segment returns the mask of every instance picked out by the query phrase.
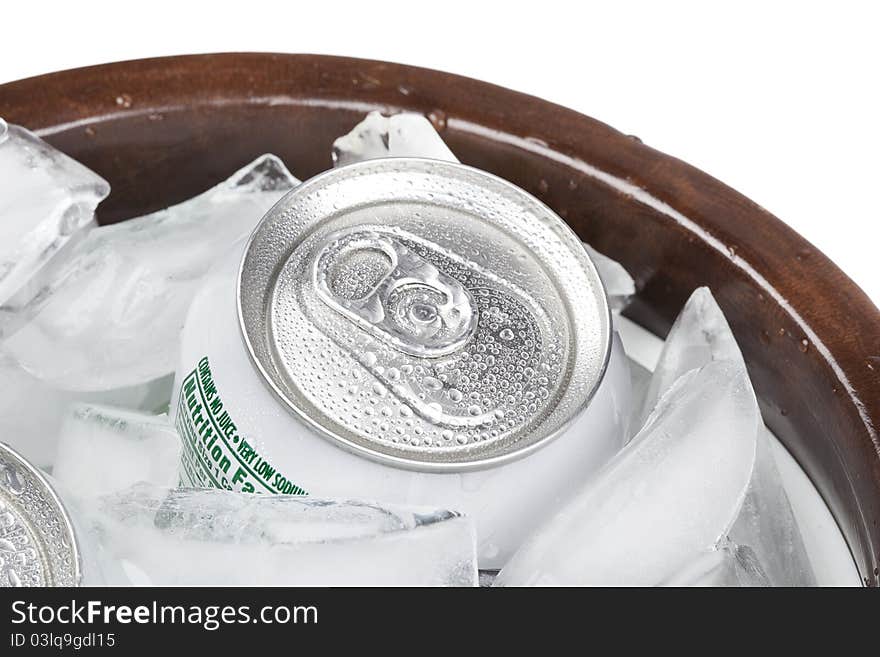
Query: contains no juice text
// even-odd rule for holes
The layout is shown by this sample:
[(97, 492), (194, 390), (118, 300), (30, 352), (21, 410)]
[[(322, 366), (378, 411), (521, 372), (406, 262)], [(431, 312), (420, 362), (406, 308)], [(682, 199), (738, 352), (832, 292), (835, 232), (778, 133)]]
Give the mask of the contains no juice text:
[(183, 484), (198, 487), (215, 487), (244, 492), (306, 495), (306, 491), (294, 483), (260, 455), (251, 443), (239, 433), (239, 427), (226, 409), (214, 382), (208, 358), (203, 356), (196, 368), (183, 379), (179, 397), (176, 427), (182, 438), (181, 479)]

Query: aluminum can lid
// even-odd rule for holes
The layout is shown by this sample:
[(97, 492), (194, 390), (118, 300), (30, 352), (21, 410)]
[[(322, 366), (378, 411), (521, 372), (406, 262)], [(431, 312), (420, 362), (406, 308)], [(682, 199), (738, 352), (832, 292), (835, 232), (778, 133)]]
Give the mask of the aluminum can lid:
[(81, 564), (76, 538), (70, 518), (64, 506), (45, 476), (5, 443), (0, 443), (0, 587), (35, 586), (78, 586), (81, 580)]
[(410, 158), (392, 158), (352, 164), (314, 177), (288, 194), (262, 218), (247, 247), (238, 279), (239, 316), (245, 344), (256, 367), (279, 399), (319, 434), (365, 456), (400, 467), (430, 471), (458, 471), (482, 468), (523, 455), (556, 437), (588, 404), (603, 377), (611, 347), (610, 311), (598, 273), (572, 230), (549, 208), (523, 190), (491, 174), (456, 163)]

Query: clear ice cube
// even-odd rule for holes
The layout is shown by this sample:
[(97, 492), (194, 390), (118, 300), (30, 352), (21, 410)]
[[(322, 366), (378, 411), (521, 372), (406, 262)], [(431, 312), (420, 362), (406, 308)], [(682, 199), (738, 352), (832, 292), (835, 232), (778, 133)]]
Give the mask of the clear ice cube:
[(33, 464), (50, 471), (54, 464), (62, 421), (68, 406), (76, 402), (87, 402), (117, 406), (148, 412), (159, 412), (168, 409), (174, 377), (170, 375), (148, 383), (100, 392), (79, 392), (62, 390), (44, 382), (25, 371), (7, 354), (0, 347), (0, 437)]
[(150, 415), (107, 406), (79, 403), (69, 407), (61, 427), (58, 449), (53, 470), (53, 476), (77, 497), (95, 497), (125, 489), (137, 483), (144, 482), (162, 486), (176, 486), (179, 480), (178, 472), (181, 446), (178, 434), (170, 424), (166, 415)]
[(646, 390), (637, 422), (631, 427), (635, 431), (639, 429), (665, 391), (681, 376), (688, 371), (701, 367), (710, 361), (729, 360), (745, 367), (738, 345), (721, 310), (708, 288), (702, 287), (694, 291), (675, 321), (666, 339), (656, 367)]
[(458, 161), (428, 120), (420, 114), (412, 113), (401, 113), (386, 117), (375, 111), (368, 114), (364, 120), (356, 126), (347, 134), (335, 140), (332, 150), (333, 163), (335, 167), (342, 166), (366, 160), (389, 157), (419, 157), (451, 161)]
[[(777, 586), (806, 586), (815, 584), (815, 575), (773, 457), (770, 442), (773, 438), (761, 422), (758, 430), (755, 466), (747, 493), (737, 518), (730, 530), (730, 538), (744, 549), (749, 549), (761, 565), (769, 582)], [(747, 378), (745, 363), (734, 336), (721, 310), (710, 291), (704, 287), (694, 291), (676, 320), (666, 340), (657, 365), (648, 385), (635, 427), (641, 426), (640, 419), (649, 415), (660, 397), (685, 373), (715, 361), (727, 361), (739, 368)]]
[(660, 584), (669, 587), (767, 587), (771, 585), (756, 554), (748, 546), (739, 546), (731, 542), (721, 542), (718, 547), (708, 550), (699, 556), (680, 571)]
[(40, 276), (44, 285), (35, 297), (11, 300), (4, 309), (19, 320), (3, 346), (29, 372), (52, 385), (73, 390), (105, 390), (146, 383), (173, 371), (177, 354), (178, 339), (191, 298), (204, 274), (241, 238), (248, 235), (266, 211), (298, 182), (278, 158), (266, 154), (207, 192), (171, 208), (118, 224), (94, 229)]
[(769, 430), (762, 426), (759, 430), (755, 469), (740, 512), (729, 533), (730, 539), (736, 543), (750, 548), (762, 566), (768, 580), (773, 586), (815, 586), (817, 582), (815, 573), (804, 544), (801, 532), (795, 517), (774, 458)]
[(95, 173), (20, 126), (8, 125), (0, 118), (0, 305), (15, 293), (70, 240), (80, 232), (94, 225), (94, 211), (99, 202), (107, 196), (110, 190), (108, 183)]
[(90, 531), (96, 537), (105, 555), (121, 564), (126, 580), (110, 584), (175, 585), (228, 585), (475, 586), (477, 581), (475, 537), (470, 520), (446, 510), (380, 505), (366, 502), (325, 500), (303, 496), (253, 495), (215, 489), (168, 489), (142, 484), (122, 492), (100, 498), (85, 513)]
[(744, 369), (728, 361), (716, 361), (681, 377), (663, 397), (641, 432), (519, 549), (510, 562), (503, 567), (496, 583), (504, 585), (654, 585), (664, 581), (723, 539), (738, 513), (752, 475), (760, 416), (754, 394)]

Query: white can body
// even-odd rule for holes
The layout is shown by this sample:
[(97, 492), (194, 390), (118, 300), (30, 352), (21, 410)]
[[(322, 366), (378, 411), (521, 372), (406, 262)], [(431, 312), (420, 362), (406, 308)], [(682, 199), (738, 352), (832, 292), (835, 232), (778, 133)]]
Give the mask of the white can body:
[(175, 382), (171, 413), (184, 444), (181, 480), (192, 486), (214, 486), (257, 493), (281, 493), (370, 500), (415, 505), (437, 505), (465, 513), (474, 519), (478, 532), (480, 568), (498, 569), (532, 529), (584, 480), (624, 445), (630, 390), (629, 373), (619, 338), (615, 335), (610, 360), (602, 382), (587, 409), (558, 437), (522, 458), (483, 470), (462, 472), (425, 472), (392, 467), (349, 452), (306, 426), (276, 398), (253, 365), (242, 338), (236, 307), (236, 273), (241, 251), (230, 254), (226, 264), (211, 275), (193, 301), (182, 335), (180, 362)]

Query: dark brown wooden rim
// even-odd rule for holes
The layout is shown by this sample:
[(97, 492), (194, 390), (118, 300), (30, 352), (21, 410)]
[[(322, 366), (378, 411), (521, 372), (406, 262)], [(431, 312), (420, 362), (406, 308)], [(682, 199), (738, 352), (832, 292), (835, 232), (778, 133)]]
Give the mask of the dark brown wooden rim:
[[(843, 530), (865, 583), (878, 584), (880, 496), (880, 313), (863, 292), (819, 251), (765, 210), (703, 172), (592, 119), (545, 101), (478, 81), (430, 70), (380, 62), (309, 55), (218, 54), (131, 61), (49, 74), (0, 86), (0, 116), (40, 131), (50, 140), (75, 151), (88, 127), (125, 121), (142, 130), (147, 116), (179, 114), (192, 123), (205, 122), (228, 109), (247, 114), (249, 108), (283, 107), (293, 116), (313, 116), (322, 111), (354, 117), (370, 109), (419, 111), (429, 115), (464, 161), (494, 171), (542, 197), (583, 236), (626, 266), (636, 277), (640, 295), (628, 314), (662, 336), (691, 289), (708, 282), (728, 315), (746, 356), (766, 419), (815, 482)], [(125, 173), (115, 169), (109, 155), (83, 152), (81, 158), (112, 181)], [(296, 173), (310, 175), (326, 164), (304, 155)], [(111, 196), (103, 220), (121, 219)]]

